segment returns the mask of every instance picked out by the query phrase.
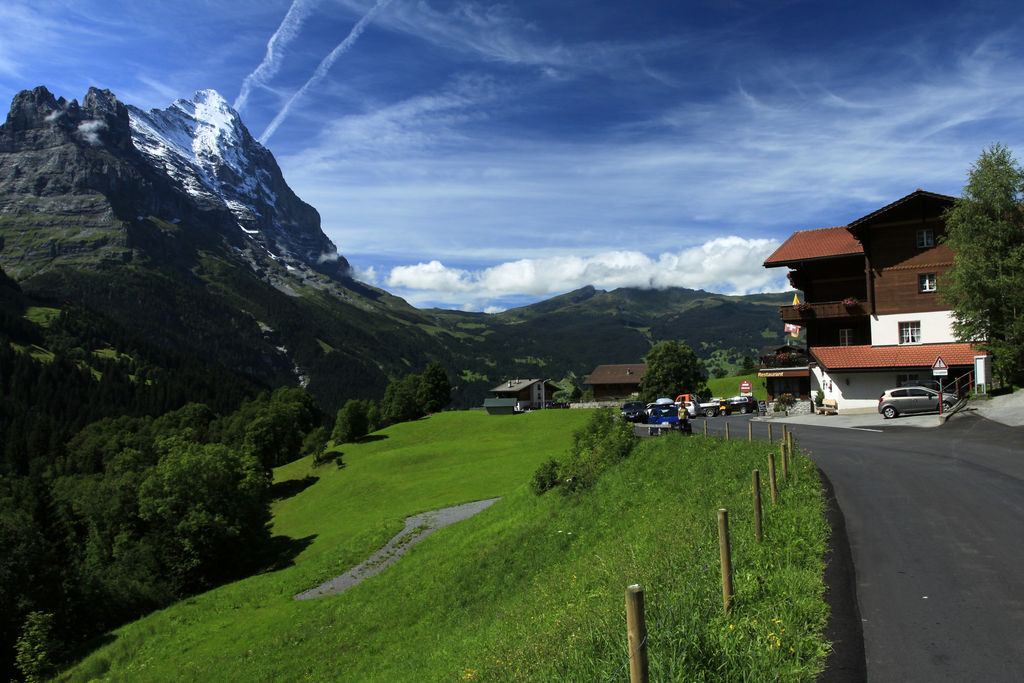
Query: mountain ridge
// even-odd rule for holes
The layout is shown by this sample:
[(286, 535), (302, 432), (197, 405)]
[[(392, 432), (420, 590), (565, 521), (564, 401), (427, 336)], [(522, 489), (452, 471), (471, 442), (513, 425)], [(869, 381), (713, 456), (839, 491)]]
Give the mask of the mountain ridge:
[(329, 411), (351, 398), (379, 398), (389, 381), (439, 360), (453, 378), (455, 407), (479, 406), (489, 389), (510, 376), (537, 376), (578, 381), (601, 363), (639, 362), (654, 343), (667, 338), (689, 343), (701, 357), (728, 364), (760, 347), (779, 325), (776, 307), (785, 303), (783, 294), (735, 297), (685, 289), (605, 291), (589, 286), (537, 303), (494, 314), (415, 308), (397, 296), (352, 279), (345, 257), (323, 262), (334, 246), (320, 230), (319, 215), (288, 188), (272, 154), (250, 136), (237, 114), (212, 90), (147, 113), (122, 103), (109, 91), (92, 88), (79, 106), (41, 88), (19, 92), (0, 131), (0, 266), (31, 295), (89, 307), (169, 348), (196, 354), (208, 362), (245, 373), (269, 385), (305, 385)]

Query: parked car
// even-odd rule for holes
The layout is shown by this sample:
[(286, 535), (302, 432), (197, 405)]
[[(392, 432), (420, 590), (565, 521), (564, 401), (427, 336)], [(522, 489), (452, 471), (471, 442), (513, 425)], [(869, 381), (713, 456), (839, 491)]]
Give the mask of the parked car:
[(916, 379), (912, 380), (906, 380), (900, 383), (899, 387), (922, 387), (930, 389), (937, 392), (939, 391), (939, 384), (938, 380), (926, 379), (921, 380)]
[(672, 403), (666, 404), (653, 404), (649, 411), (648, 424), (667, 424), (674, 428), (678, 428), (687, 433), (691, 433), (691, 428), (689, 422), (689, 418), (685, 410), (680, 410), (677, 406)]
[(658, 406), (675, 405), (675, 403), (672, 399), (663, 397), (658, 399), (654, 402), (646, 404), (646, 412), (649, 417), (652, 413), (652, 409)]
[(696, 394), (682, 394), (677, 397), (675, 402), (678, 407), (685, 408), (690, 417), (696, 417), (703, 414), (706, 417), (711, 417), (722, 413), (729, 414), (728, 405), (723, 412), (721, 403), (722, 399), (716, 398), (706, 401)]
[(738, 412), (741, 414), (745, 414), (759, 411), (757, 400), (752, 396), (748, 395), (746, 396), (735, 396), (727, 399), (728, 404), (733, 412)]
[(730, 415), (732, 411), (732, 407), (726, 398), (722, 397), (712, 397), (708, 403), (704, 404), (703, 408), (704, 415), (707, 417), (711, 417), (715, 415)]
[(676, 397), (675, 403), (680, 409), (685, 411), (689, 417), (696, 417), (699, 413), (699, 402), (700, 400), (698, 396), (689, 394), (682, 394)]
[(640, 401), (630, 401), (623, 404), (620, 414), (622, 418), (634, 423), (646, 423), (648, 417), (644, 403)]
[[(902, 387), (885, 390), (879, 398), (878, 411), (884, 418), (889, 419), (901, 414), (935, 411), (939, 409), (940, 398), (938, 392), (924, 387), (915, 386), (913, 387)], [(958, 401), (956, 395), (943, 392), (941, 400), (944, 409), (951, 407)]]

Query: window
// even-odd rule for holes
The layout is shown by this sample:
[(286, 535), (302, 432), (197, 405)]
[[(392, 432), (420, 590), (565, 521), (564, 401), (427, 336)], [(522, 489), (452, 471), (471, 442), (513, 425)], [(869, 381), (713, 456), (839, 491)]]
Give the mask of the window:
[(934, 240), (934, 234), (932, 229), (918, 229), (916, 232), (916, 244), (917, 248), (926, 248), (933, 247), (935, 243)]
[(920, 343), (921, 337), (920, 321), (913, 321), (909, 322), (899, 322), (899, 344), (907, 344)]
[(902, 386), (910, 384), (914, 384), (919, 378), (919, 374), (897, 374), (897, 386)]
[(918, 275), (919, 287), (919, 292), (925, 293), (928, 292), (935, 292), (937, 287), (936, 274), (934, 273), (928, 273)]
[(847, 346), (852, 345), (853, 337), (853, 328), (843, 328), (839, 330), (839, 346)]

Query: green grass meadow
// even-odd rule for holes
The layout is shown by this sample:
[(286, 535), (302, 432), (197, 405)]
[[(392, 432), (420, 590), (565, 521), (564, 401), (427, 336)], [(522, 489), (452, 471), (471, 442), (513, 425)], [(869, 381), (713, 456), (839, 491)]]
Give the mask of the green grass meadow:
[[(820, 635), (826, 618), (822, 579), (827, 527), (814, 465), (798, 454), (789, 480), (781, 483), (779, 503), (773, 505), (764, 484), (765, 543), (753, 539), (751, 469), (767, 470), (768, 444), (672, 435), (642, 441), (627, 460), (607, 472), (593, 489), (569, 498), (555, 490), (537, 498), (528, 488), (533, 471), (550, 457), (562, 457), (591, 411), (565, 410), (493, 417), (477, 411), (443, 413), (381, 431), (375, 440), (341, 446), (343, 468), (331, 462), (314, 470), (309, 458), (278, 469), (277, 482), (293, 482), (293, 494), (274, 505), (274, 532), (303, 545), (292, 566), (230, 584), (156, 612), (111, 634), (112, 640), (62, 676), (66, 680), (89, 680), (544, 681), (628, 680), (624, 592), (634, 582), (645, 588), (651, 680), (814, 680), (828, 648)], [(291, 597), (361, 562), (401, 529), (406, 515), (499, 495), (503, 499), (476, 516), (433, 533), (390, 568), (342, 594), (301, 602)], [(722, 506), (730, 510), (736, 600), (728, 615), (722, 609), (716, 512)]]
[(756, 372), (750, 374), (718, 378), (711, 378), (707, 380), (710, 396), (730, 397), (735, 396), (740, 394), (739, 384), (745, 380), (750, 382), (753, 396), (758, 400), (767, 400), (767, 394), (763, 378), (759, 379)]

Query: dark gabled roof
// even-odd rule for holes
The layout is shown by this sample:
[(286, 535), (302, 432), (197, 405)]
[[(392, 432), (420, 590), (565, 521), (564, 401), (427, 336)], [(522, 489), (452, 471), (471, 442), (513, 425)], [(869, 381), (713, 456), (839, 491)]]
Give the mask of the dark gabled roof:
[(517, 404), (517, 399), (513, 398), (486, 398), (484, 401), (484, 408), (514, 408)]
[(589, 377), (583, 381), (583, 384), (590, 385), (633, 384), (638, 384), (641, 378), (646, 371), (647, 367), (645, 363), (633, 364), (601, 365), (596, 367)]
[(843, 226), (799, 231), (794, 232), (764, 263), (764, 267), (776, 267), (809, 260), (863, 255), (863, 248), (859, 241)]
[(869, 214), (849, 223), (848, 228), (853, 232), (878, 218), (884, 214), (888, 213), (916, 199), (932, 199), (943, 203), (954, 204), (955, 198), (951, 196), (929, 192), (919, 189), (913, 192)]
[(913, 192), (844, 226), (808, 230), (796, 231), (770, 256), (764, 262), (764, 267), (776, 267), (794, 264), (805, 261), (859, 255), (864, 253), (863, 247), (858, 238), (859, 231), (886, 214), (894, 211), (916, 200), (932, 200), (939, 203), (952, 205), (956, 201), (954, 197), (918, 189)]
[(517, 393), (522, 390), (527, 388), (536, 383), (543, 383), (551, 386), (557, 390), (562, 388), (555, 384), (551, 380), (539, 379), (518, 379), (509, 380), (491, 389), (490, 393), (500, 393), (504, 394), (511, 393)]
[(829, 370), (890, 368), (931, 367), (937, 357), (941, 357), (947, 366), (967, 366), (973, 364), (975, 355), (981, 355), (985, 353), (969, 343), (949, 343), (893, 346), (872, 346), (868, 345), (821, 347), (812, 347), (809, 352), (817, 362)]

